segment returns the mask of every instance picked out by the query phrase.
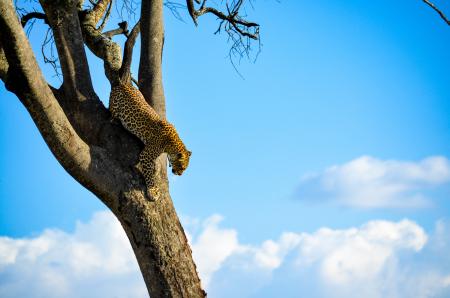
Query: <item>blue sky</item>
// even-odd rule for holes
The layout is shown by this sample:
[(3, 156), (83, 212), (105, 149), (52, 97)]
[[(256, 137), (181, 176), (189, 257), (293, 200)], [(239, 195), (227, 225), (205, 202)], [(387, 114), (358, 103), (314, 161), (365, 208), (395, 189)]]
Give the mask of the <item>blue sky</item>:
[[(171, 193), (176, 207), (190, 235), (195, 255), (202, 256), (202, 251), (211, 251), (213, 255), (197, 261), (211, 297), (229, 297), (238, 293), (244, 297), (272, 297), (282, 288), (286, 298), (308, 293), (308, 297), (342, 297), (356, 289), (345, 280), (336, 279), (337, 274), (369, 284), (366, 297), (412, 297), (397, 284), (417, 285), (420, 297), (444, 297), (450, 290), (450, 261), (443, 247), (449, 248), (450, 174), (450, 57), (450, 30), (434, 11), (420, 1), (356, 1), (256, 1), (248, 17), (261, 23), (262, 51), (255, 63), (243, 59), (238, 68), (244, 79), (237, 74), (227, 58), (228, 46), (225, 36), (212, 35), (218, 23), (211, 17), (202, 17), (196, 29), (186, 15), (184, 24), (166, 12), (166, 35), (164, 55), (164, 80), (169, 120), (175, 124), (181, 136), (193, 154), (190, 167), (182, 177), (170, 177)], [(0, 116), (2, 123), (0, 130), (0, 233), (5, 252), (17, 251), (17, 257), (34, 239), (49, 243), (61, 237), (72, 243), (85, 241), (102, 253), (109, 253), (95, 237), (85, 237), (80, 226), (90, 227), (103, 220), (115, 227), (102, 204), (68, 175), (52, 156), (21, 103), (0, 84)], [(43, 259), (0, 264), (0, 292), (19, 298), (20, 282), (14, 288), (8, 284), (23, 265), (38, 272), (47, 268)], [(106, 105), (110, 88), (99, 60), (89, 54), (95, 89)], [(114, 256), (131, 264), (123, 275), (141, 285), (132, 257)], [(44, 26), (37, 26), (30, 36), (38, 54)], [(57, 85), (51, 69), (43, 65), (46, 77)], [(450, 4), (436, 0), (437, 4), (450, 15)], [(347, 266), (338, 270), (332, 266), (336, 260)], [(81, 274), (77, 288), (87, 285)], [(253, 285), (245, 293), (241, 291), (244, 283)], [(129, 253), (126, 242), (118, 253)], [(386, 283), (391, 275), (397, 276), (392, 285)], [(331, 237), (323, 236), (323, 229), (329, 229)], [(56, 246), (47, 245), (47, 256)], [(105, 285), (103, 294), (113, 291)], [(313, 247), (317, 253), (311, 254), (307, 247)], [(441, 261), (432, 258), (438, 251)], [(74, 267), (64, 267), (63, 275)], [(355, 239), (364, 239), (362, 247)]]

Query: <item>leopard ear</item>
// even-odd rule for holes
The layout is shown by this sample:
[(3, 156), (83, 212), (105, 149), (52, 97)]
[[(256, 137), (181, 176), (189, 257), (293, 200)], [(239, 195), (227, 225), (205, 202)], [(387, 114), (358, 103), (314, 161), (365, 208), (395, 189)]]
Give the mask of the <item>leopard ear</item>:
[(190, 151), (188, 151), (188, 155), (191, 156), (192, 154), (192, 152)]

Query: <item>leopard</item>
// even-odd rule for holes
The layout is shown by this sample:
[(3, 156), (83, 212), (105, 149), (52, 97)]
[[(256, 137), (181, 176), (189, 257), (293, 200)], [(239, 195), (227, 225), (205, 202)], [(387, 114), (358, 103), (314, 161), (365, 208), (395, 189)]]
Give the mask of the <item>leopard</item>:
[(158, 200), (161, 194), (155, 182), (156, 166), (155, 161), (161, 154), (166, 153), (169, 164), (172, 169), (172, 173), (176, 175), (182, 175), (188, 166), (192, 152), (188, 150), (180, 138), (173, 124), (170, 123), (158, 115), (156, 111), (148, 104), (140, 91), (130, 83), (118, 83), (112, 86), (109, 101), (109, 108), (113, 120), (117, 118), (126, 129), (141, 140), (144, 144), (144, 149), (140, 152), (137, 164), (135, 166), (144, 178), (147, 188), (147, 194), (150, 200), (154, 201)]

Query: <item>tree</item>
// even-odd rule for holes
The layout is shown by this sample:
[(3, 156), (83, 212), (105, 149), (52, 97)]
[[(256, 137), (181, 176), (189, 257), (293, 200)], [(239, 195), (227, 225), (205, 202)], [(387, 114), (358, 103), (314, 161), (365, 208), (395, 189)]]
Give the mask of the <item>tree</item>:
[[(164, 36), (162, 0), (142, 0), (140, 19), (129, 33), (125, 21), (115, 30), (103, 32), (112, 7), (112, 0), (93, 0), (88, 8), (83, 8), (83, 3), (77, 0), (40, 0), (41, 10), (18, 15), (12, 0), (0, 0), (0, 77), (8, 90), (14, 93), (26, 108), (55, 157), (68, 173), (98, 197), (117, 217), (129, 238), (149, 293), (153, 297), (205, 297), (185, 234), (173, 206), (168, 187), (165, 156), (160, 156), (157, 162), (158, 174), (155, 181), (161, 191), (161, 199), (154, 203), (146, 198), (144, 180), (134, 167), (143, 144), (119, 124), (111, 121), (109, 112), (103, 105), (94, 91), (85, 52), (85, 45), (97, 56), (103, 60), (105, 74), (112, 85), (121, 77), (129, 77), (132, 53), (137, 35), (141, 32), (141, 45), (138, 80), (139, 89), (149, 103), (161, 116), (165, 118), (165, 102), (162, 78), (161, 65)], [(247, 39), (258, 39), (258, 24), (245, 21), (238, 13), (244, 1), (240, 0), (226, 3), (226, 13), (206, 5), (207, 1), (187, 0), (186, 5), (195, 25), (198, 17), (204, 14), (214, 14), (220, 21), (218, 32), (222, 29), (233, 39), (232, 51), (248, 51)], [(57, 88), (47, 83), (39, 67), (23, 27), (34, 18), (45, 20), (52, 30), (63, 78), (61, 86)], [(125, 34), (127, 38), (122, 58), (121, 47), (111, 38), (118, 34)]]

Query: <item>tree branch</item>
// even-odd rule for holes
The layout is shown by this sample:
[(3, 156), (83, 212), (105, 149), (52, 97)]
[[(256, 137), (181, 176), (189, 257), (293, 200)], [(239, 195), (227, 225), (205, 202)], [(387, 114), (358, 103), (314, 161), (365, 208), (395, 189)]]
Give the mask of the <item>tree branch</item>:
[(436, 7), (433, 3), (427, 0), (421, 0), (424, 2), (428, 5), (439, 14), (442, 19), (450, 26), (450, 21), (441, 10)]
[[(137, 139), (132, 137), (118, 126), (113, 127), (115, 131), (122, 132), (129, 138), (121, 139), (115, 139), (114, 133), (109, 135), (110, 143), (114, 143), (118, 150), (110, 152), (98, 146), (86, 144), (75, 131), (58, 102), (56, 98), (65, 96), (64, 92), (50, 88), (42, 74), (34, 57), (32, 49), (18, 20), (11, 0), (0, 1), (0, 58), (2, 58), (2, 49), (9, 65), (6, 77), (4, 81), (7, 89), (16, 94), (29, 112), (45, 141), (56, 158), (71, 176), (100, 198), (118, 217), (121, 222), (129, 222), (135, 227), (143, 221), (144, 223), (140, 229), (142, 234), (132, 231), (129, 225), (123, 226), (129, 237), (133, 233), (138, 235), (140, 239), (144, 239), (144, 235), (157, 234), (152, 229), (150, 218), (133, 218), (133, 215), (139, 212), (148, 212), (149, 207), (144, 195), (146, 188), (144, 181), (131, 165), (135, 165), (135, 160), (123, 165), (115, 160), (115, 156), (127, 155), (127, 151), (120, 147), (122, 142), (133, 145), (129, 149), (138, 144)], [(143, 249), (148, 249), (148, 243), (142, 240), (147, 247), (137, 248), (135, 243), (131, 241), (132, 246), (145, 256)], [(132, 150), (136, 158), (138, 150)], [(126, 206), (124, 202), (135, 202)], [(142, 208), (136, 211), (132, 208)], [(127, 213), (122, 217), (121, 212)], [(0, 70), (5, 70), (2, 68), (0, 63)]]
[[(252, 41), (257, 40), (258, 42), (258, 52), (255, 57), (259, 54), (261, 47), (259, 32), (260, 28), (259, 24), (245, 20), (240, 14), (244, 0), (237, 0), (225, 1), (226, 13), (212, 7), (206, 6), (207, 0), (186, 0), (188, 11), (195, 25), (197, 25), (197, 18), (205, 14), (211, 14), (215, 16), (220, 20), (219, 25), (215, 33), (216, 34), (224, 30), (228, 36), (228, 41), (231, 45), (228, 56), (235, 70), (239, 73), (235, 65), (234, 58), (240, 59), (244, 56), (250, 59), (250, 53), (252, 49)], [(197, 9), (195, 6), (194, 1), (200, 5)]]
[(128, 34), (128, 23), (125, 21), (118, 23), (119, 27), (119, 28), (107, 31), (101, 34), (105, 37), (110, 38), (111, 38), (116, 35), (118, 35), (123, 34), (127, 36)]
[(92, 24), (97, 24), (100, 20), (107, 10), (108, 5), (110, 4), (111, 0), (98, 0), (91, 10), (88, 11), (87, 18), (89, 18), (89, 22)]
[[(105, 73), (111, 84), (115, 84), (119, 79), (119, 72), (122, 62), (122, 58), (121, 49), (119, 45), (111, 40), (110, 37), (116, 34), (126, 33), (126, 28), (121, 26), (118, 30), (106, 32), (106, 35), (102, 34), (101, 30), (96, 29), (97, 24), (107, 8), (107, 4), (112, 0), (99, 0), (93, 9), (80, 11), (79, 15), (84, 39), (84, 41), (88, 47), (97, 57), (101, 58), (104, 62)], [(120, 23), (125, 26), (127, 23)]]
[[(194, 22), (195, 25), (197, 25), (197, 18), (202, 15), (209, 13), (213, 14), (218, 18), (222, 20), (220, 27), (223, 22), (227, 22), (228, 29), (233, 29), (239, 34), (248, 38), (256, 40), (259, 38), (259, 24), (252, 22), (247, 21), (243, 19), (239, 15), (239, 11), (244, 1), (240, 0), (232, 3), (232, 7), (230, 8), (227, 2), (227, 14), (224, 13), (214, 8), (206, 6), (207, 0), (203, 0), (203, 1), (199, 9), (195, 9), (194, 0), (186, 0), (187, 5), (189, 13)], [(195, 1), (198, 3), (200, 1)]]
[(46, 15), (44, 13), (36, 12), (31, 12), (26, 14), (21, 17), (21, 23), (23, 27), (25, 27), (28, 21), (35, 18), (37, 19), (41, 19), (45, 21), (45, 23), (49, 23), (48, 22)]
[(130, 67), (131, 69), (132, 56), (134, 45), (138, 36), (140, 32), (140, 22), (138, 21), (134, 27), (129, 35), (125, 44), (124, 51), (124, 55), (122, 65), (119, 72), (119, 76), (121, 81), (123, 82), (130, 83), (131, 81), (131, 72)]
[[(102, 147), (115, 157), (117, 161), (124, 165), (134, 165), (142, 145), (139, 141), (121, 126), (110, 122), (110, 114), (93, 90), (80, 25), (77, 7), (73, 6), (68, 7), (56, 5), (54, 1), (43, 2), (43, 7), (47, 14), (53, 31), (64, 78), (62, 89), (53, 92), (75, 130), (88, 144)], [(101, 53), (107, 57), (114, 56), (114, 52), (107, 52), (108, 48), (103, 48)], [(119, 56), (117, 60), (121, 61), (119, 45), (111, 49), (118, 49)], [(112, 72), (118, 78), (119, 63), (116, 71)]]
[(164, 91), (162, 77), (162, 57), (164, 41), (163, 3), (163, 0), (142, 0), (140, 24), (141, 32), (141, 46), (138, 77), (139, 85), (139, 89), (147, 101), (161, 117), (165, 118), (166, 111)]
[(106, 24), (110, 16), (111, 11), (113, 3), (112, 0), (109, 3), (109, 5), (105, 15), (102, 20), (102, 22), (98, 28), (97, 28), (100, 32), (103, 31), (104, 27)]
[(67, 95), (74, 99), (79, 98), (85, 100), (96, 96), (93, 88), (88, 65), (86, 55), (82, 41), (82, 35), (80, 29), (80, 24), (78, 18), (78, 12), (75, 1), (60, 1), (56, 2), (52, 0), (40, 0), (41, 5), (46, 15), (54, 37), (63, 76), (63, 83), (62, 87)]

